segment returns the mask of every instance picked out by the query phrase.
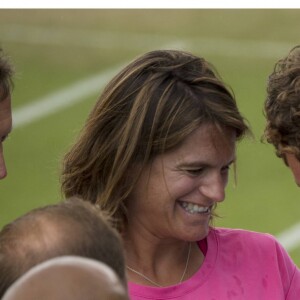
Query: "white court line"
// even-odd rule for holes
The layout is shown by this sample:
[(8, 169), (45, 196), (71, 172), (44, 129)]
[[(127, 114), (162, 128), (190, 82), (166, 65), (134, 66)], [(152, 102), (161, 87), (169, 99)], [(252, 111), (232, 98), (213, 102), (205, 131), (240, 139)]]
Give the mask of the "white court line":
[(129, 0), (125, 1), (119, 0), (101, 1), (87, 0), (80, 2), (76, 2), (76, 6), (73, 1), (59, 0), (45, 1), (27, 0), (26, 2), (22, 0), (1, 0), (1, 8), (23, 8), (27, 9), (29, 8), (34, 9), (38, 8), (47, 9), (49, 8), (54, 9), (60, 8), (64, 9), (68, 8), (75, 9), (134, 9), (188, 9), (226, 9), (230, 8), (232, 9), (243, 8), (241, 9), (249, 8), (251, 9), (280, 8), (284, 9), (289, 8), (298, 8), (295, 1), (289, 0), (282, 1), (276, 0), (268, 1), (248, 0), (240, 1), (239, 5), (237, 1), (229, 0), (225, 1), (221, 0), (199, 1), (191, 0), (180, 1), (158, 0), (147, 1), (143, 0)]
[[(36, 121), (51, 114), (84, 100), (89, 96), (100, 92), (104, 85), (126, 64), (124, 63), (85, 79), (77, 82), (65, 88), (29, 103), (19, 108), (13, 109), (13, 127), (17, 128)], [(184, 45), (179, 41), (174, 40), (172, 44), (165, 45), (167, 47), (180, 47)]]
[(287, 251), (292, 251), (299, 247), (300, 243), (300, 223), (298, 223), (277, 235), (277, 238)]
[[(65, 47), (73, 46), (87, 48), (114, 49), (142, 50), (151, 49), (160, 49), (160, 45), (171, 42), (175, 39), (178, 40), (178, 36), (154, 34), (146, 34), (102, 31), (92, 30), (70, 29), (58, 27), (52, 28), (11, 24), (2, 24), (0, 30), (1, 41), (7, 41), (19, 43), (26, 43), (40, 45), (53, 45)], [(209, 37), (198, 36), (194, 38), (185, 37), (181, 39), (185, 46), (178, 49), (196, 51), (204, 54), (234, 57), (263, 58), (279, 58), (286, 54), (295, 44), (284, 42), (277, 42), (261, 40), (226, 39), (218, 37), (213, 38)]]
[(65, 88), (29, 103), (20, 108), (14, 109), (13, 114), (13, 127), (16, 128), (31, 123), (65, 108), (71, 106), (76, 103), (83, 101), (87, 97), (96, 93), (100, 93), (102, 88), (117, 72), (121, 68), (121, 64), (117, 67), (112, 68), (100, 73), (83, 80), (77, 82)]
[(151, 34), (128, 33), (124, 34), (123, 32), (111, 32), (99, 30), (88, 30), (64, 28), (59, 27), (55, 28), (42, 27), (11, 24), (2, 24), (0, 28), (0, 33), (1, 41), (8, 41), (18, 43), (27, 43), (31, 45), (51, 45), (67, 47), (74, 46), (81, 48), (119, 49), (136, 50), (144, 50), (148, 48), (154, 48), (177, 39), (175, 36), (171, 36)]

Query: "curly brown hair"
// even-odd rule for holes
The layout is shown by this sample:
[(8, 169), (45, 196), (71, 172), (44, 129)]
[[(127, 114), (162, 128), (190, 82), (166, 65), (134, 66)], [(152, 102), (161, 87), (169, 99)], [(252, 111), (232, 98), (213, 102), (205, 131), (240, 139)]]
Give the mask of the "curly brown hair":
[(277, 156), (283, 158), (285, 153), (293, 153), (300, 161), (300, 45), (295, 46), (285, 58), (279, 60), (275, 65), (274, 70), (269, 77), (267, 88), (267, 97), (264, 108), (267, 121), (266, 127), (264, 133), (264, 138), (275, 147)]

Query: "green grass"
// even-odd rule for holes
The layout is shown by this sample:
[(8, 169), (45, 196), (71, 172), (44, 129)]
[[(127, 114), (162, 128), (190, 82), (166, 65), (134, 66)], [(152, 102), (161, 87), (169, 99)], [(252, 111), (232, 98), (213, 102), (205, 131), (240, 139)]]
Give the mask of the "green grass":
[[(238, 155), (238, 182), (236, 188), (231, 180), (228, 188), (226, 201), (219, 205), (218, 211), (222, 218), (216, 219), (216, 225), (243, 228), (277, 234), (298, 222), (300, 218), (300, 192), (293, 181), (292, 175), (280, 160), (275, 157), (273, 147), (260, 142), (265, 122), (262, 111), (267, 77), (271, 71), (276, 60), (287, 54), (288, 50), (299, 42), (300, 10), (197, 10), (0, 10), (0, 44), (11, 56), (16, 66), (17, 72), (13, 97), (13, 108), (15, 109), (87, 77), (128, 61), (149, 50), (158, 48), (171, 47), (187, 50), (204, 57), (214, 64), (225, 81), (233, 88), (241, 111), (249, 121), (256, 139), (242, 142), (239, 146)], [(0, 182), (0, 227), (34, 207), (61, 200), (59, 177), (61, 158), (76, 136), (98, 95), (93, 95), (78, 104), (13, 131), (10, 138), (5, 144), (5, 150), (9, 174), (5, 180)], [(300, 267), (300, 248), (291, 252), (292, 257)], [(36, 29), (45, 30), (45, 35), (37, 36)], [(271, 43), (270, 53), (264, 48), (267, 43)]]

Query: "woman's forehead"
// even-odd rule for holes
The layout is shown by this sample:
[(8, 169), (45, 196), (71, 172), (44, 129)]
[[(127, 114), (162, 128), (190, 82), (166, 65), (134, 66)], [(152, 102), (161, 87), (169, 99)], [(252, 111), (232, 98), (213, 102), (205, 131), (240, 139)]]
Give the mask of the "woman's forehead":
[(221, 131), (215, 126), (207, 125), (201, 126), (188, 136), (179, 146), (174, 149), (169, 151), (163, 155), (161, 155), (165, 158), (174, 156), (178, 160), (191, 161), (205, 161), (206, 159), (219, 158), (222, 160), (231, 161), (235, 159), (236, 139), (236, 132), (232, 129), (225, 129)]

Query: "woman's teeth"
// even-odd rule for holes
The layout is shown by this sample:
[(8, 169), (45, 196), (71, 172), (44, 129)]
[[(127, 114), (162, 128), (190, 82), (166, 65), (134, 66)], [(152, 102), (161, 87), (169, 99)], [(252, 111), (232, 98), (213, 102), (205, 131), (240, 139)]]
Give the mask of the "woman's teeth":
[(188, 212), (192, 214), (201, 213), (206, 213), (210, 212), (210, 207), (199, 206), (199, 205), (191, 203), (185, 202), (179, 202), (181, 206), (182, 207)]

